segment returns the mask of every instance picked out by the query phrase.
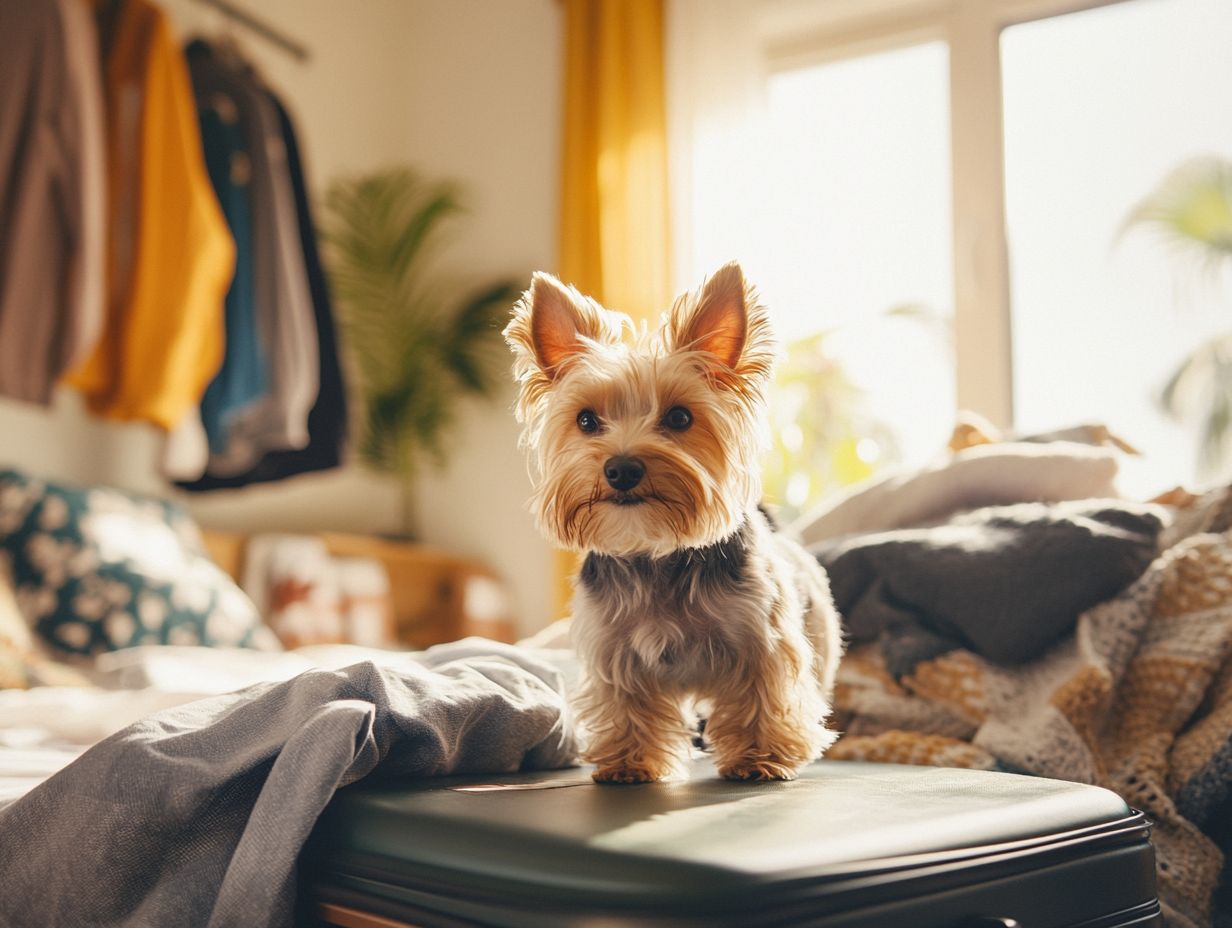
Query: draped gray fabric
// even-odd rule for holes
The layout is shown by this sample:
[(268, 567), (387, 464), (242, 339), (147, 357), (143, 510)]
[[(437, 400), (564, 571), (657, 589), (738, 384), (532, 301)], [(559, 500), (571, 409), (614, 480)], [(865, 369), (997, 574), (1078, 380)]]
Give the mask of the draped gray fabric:
[(395, 669), (365, 661), (337, 671), (313, 670), (285, 682), (266, 684), (176, 707), (121, 730), (0, 813), (0, 923), (11, 928), (69, 926), (198, 926), (248, 928), (290, 924), (294, 912), (297, 855), (333, 792), (367, 775), (408, 778), (455, 773), (503, 772), (568, 766), (575, 751), (565, 713), (561, 675), (531, 652), (474, 639), (412, 655)]

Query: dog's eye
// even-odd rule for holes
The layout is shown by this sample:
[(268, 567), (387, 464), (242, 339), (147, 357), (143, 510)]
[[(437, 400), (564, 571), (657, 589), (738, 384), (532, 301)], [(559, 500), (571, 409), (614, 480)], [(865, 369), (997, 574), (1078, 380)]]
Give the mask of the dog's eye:
[(600, 422), (597, 416), (592, 410), (587, 409), (580, 412), (577, 416), (576, 421), (579, 428), (582, 432), (589, 433), (597, 432), (600, 427)]
[(662, 420), (662, 425), (667, 428), (674, 431), (683, 431), (689, 428), (693, 421), (692, 415), (688, 409), (682, 406), (674, 406), (667, 411)]

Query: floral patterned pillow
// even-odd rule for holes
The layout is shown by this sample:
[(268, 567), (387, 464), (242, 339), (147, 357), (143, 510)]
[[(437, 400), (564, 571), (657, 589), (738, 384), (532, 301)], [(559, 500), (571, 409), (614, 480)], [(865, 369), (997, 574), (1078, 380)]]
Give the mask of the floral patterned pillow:
[(44, 481), (14, 470), (0, 470), (0, 552), (8, 561), (20, 611), (51, 647), (68, 654), (85, 655), (137, 645), (156, 644), (229, 646), (278, 649), (277, 639), (262, 623), (253, 603), (206, 554), (196, 525), (186, 511), (174, 503), (102, 487), (80, 487)]
[(28, 688), (41, 685), (60, 686), (88, 686), (88, 680), (81, 672), (65, 663), (54, 661), (47, 657), (33, 638), (32, 634), (20, 612), (2, 558), (0, 558), (0, 690), (11, 688)]

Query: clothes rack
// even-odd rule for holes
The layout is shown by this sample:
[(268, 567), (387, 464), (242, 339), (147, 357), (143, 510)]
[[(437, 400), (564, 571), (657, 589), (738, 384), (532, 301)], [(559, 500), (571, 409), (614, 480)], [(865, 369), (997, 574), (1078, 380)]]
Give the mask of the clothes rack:
[(228, 0), (197, 0), (197, 2), (214, 8), (273, 44), (279, 47), (300, 62), (307, 62), (310, 57), (310, 51), (301, 43), (288, 37), (281, 31)]

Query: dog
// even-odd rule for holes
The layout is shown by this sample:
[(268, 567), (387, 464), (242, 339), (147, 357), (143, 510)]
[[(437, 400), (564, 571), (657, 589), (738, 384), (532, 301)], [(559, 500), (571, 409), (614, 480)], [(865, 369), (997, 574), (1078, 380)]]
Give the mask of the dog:
[(775, 530), (760, 504), (758, 460), (766, 430), (766, 397), (777, 351), (768, 316), (738, 264), (730, 262), (697, 289), (678, 298), (657, 331), (635, 331), (630, 317), (614, 313), (548, 274), (535, 274), (505, 330), (520, 390), (515, 408), (533, 464), (533, 508), (540, 528), (554, 543), (585, 555), (574, 589), (572, 633), (583, 671), (574, 703), (596, 782), (641, 783), (681, 775), (693, 732), (691, 713), (705, 712), (704, 737), (722, 777), (738, 780), (787, 780), (822, 753), (837, 735), (824, 727), (842, 647), (840, 623), (823, 569), (802, 548)]

